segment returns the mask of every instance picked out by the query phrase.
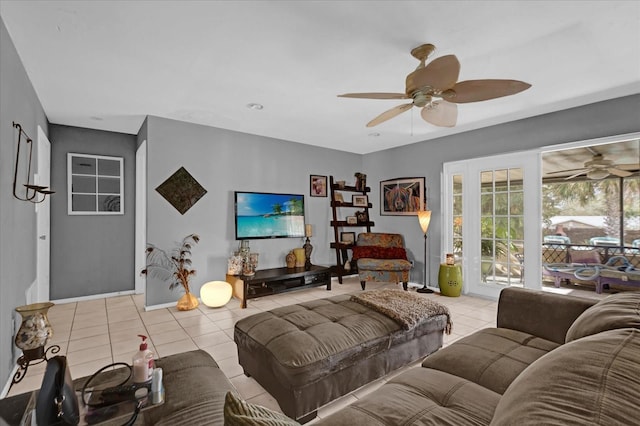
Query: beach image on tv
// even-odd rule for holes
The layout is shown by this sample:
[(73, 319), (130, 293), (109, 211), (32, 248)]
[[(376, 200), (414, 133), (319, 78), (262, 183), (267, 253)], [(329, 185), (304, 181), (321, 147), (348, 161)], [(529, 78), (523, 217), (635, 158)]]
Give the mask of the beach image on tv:
[(236, 193), (236, 204), (237, 238), (265, 238), (288, 237), (304, 237), (304, 195), (257, 193)]

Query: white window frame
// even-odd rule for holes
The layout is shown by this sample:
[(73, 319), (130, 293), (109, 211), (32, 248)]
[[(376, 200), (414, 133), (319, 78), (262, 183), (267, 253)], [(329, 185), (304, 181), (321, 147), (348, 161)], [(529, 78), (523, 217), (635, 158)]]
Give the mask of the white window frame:
[[(73, 153), (67, 153), (67, 177), (68, 211), (68, 215), (124, 215), (124, 159), (120, 157), (87, 154)], [(95, 210), (89, 211), (77, 211), (73, 210), (73, 196), (78, 194), (96, 195), (96, 201)], [(96, 175), (85, 175), (78, 173), (73, 173), (72, 168), (72, 163), (74, 158), (84, 158), (96, 161)], [(90, 176), (96, 178), (96, 187), (94, 192), (73, 192), (73, 176)], [(98, 201), (100, 195), (119, 195), (120, 199), (119, 207), (119, 211), (103, 211), (99, 210)], [(103, 193), (98, 191), (97, 183), (100, 178), (119, 179), (119, 193)], [(113, 161), (117, 161), (119, 165), (119, 175), (101, 175), (97, 165), (101, 159)]]

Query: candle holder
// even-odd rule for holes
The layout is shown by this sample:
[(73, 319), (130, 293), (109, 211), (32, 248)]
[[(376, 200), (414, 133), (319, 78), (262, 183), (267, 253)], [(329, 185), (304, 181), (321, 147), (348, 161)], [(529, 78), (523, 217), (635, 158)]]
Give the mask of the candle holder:
[(305, 254), (305, 269), (308, 270), (312, 267), (311, 261), (311, 255), (313, 248), (314, 247), (310, 244), (310, 240), (307, 236), (306, 239), (305, 243), (303, 247)]

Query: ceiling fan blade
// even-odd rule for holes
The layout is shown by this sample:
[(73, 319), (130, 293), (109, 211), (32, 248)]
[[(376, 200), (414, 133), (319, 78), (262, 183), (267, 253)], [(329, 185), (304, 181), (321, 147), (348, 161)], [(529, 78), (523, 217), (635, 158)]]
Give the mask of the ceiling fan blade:
[(390, 93), (374, 92), (369, 93), (350, 93), (339, 95), (337, 97), (355, 98), (374, 99), (408, 99), (407, 95), (403, 93)]
[(382, 123), (410, 109), (414, 105), (412, 103), (405, 104), (399, 105), (391, 109), (384, 112), (372, 120), (368, 123), (367, 123), (366, 127), (372, 127)]
[(570, 180), (581, 175), (585, 173), (586, 170), (583, 170), (575, 174), (568, 177), (565, 177), (564, 180)]
[(482, 101), (512, 95), (523, 91), (531, 87), (531, 85), (522, 81), (512, 80), (504, 80), (486, 79), (484, 80), (470, 80), (459, 82), (453, 86), (451, 96), (445, 96), (446, 101), (457, 103), (466, 103)]
[(619, 177), (627, 177), (632, 175), (634, 173), (613, 167), (610, 167), (606, 170), (608, 170), (608, 172)]
[(434, 102), (430, 105), (425, 106), (421, 111), (421, 115), (424, 120), (436, 126), (443, 127), (453, 127), (456, 125), (458, 113), (457, 105), (443, 101)]
[(569, 169), (551, 172), (546, 173), (546, 175), (551, 175), (555, 174), (579, 171), (585, 172), (590, 169), (586, 168), (578, 168), (576, 169)]
[(455, 55), (447, 55), (436, 59), (429, 63), (424, 68), (420, 68), (408, 75), (406, 79), (406, 92), (409, 96), (416, 90), (426, 86), (432, 87), (435, 91), (443, 91), (452, 88), (458, 79), (460, 68), (460, 64)]

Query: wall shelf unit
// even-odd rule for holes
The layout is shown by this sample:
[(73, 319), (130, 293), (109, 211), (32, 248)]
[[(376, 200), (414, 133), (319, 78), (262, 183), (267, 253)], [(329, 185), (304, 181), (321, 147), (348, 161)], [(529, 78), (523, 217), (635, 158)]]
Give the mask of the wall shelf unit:
[[(339, 185), (335, 182), (333, 176), (330, 176), (330, 185), (332, 217), (330, 224), (334, 232), (334, 241), (329, 246), (336, 251), (336, 263), (332, 268), (333, 274), (337, 276), (340, 284), (342, 284), (342, 277), (346, 275), (357, 274), (357, 264), (350, 259), (349, 252), (355, 244), (355, 238), (350, 242), (344, 242), (341, 237), (344, 232), (353, 231), (356, 235), (359, 229), (362, 232), (370, 232), (375, 223), (369, 220), (369, 210), (372, 206), (367, 195), (370, 191), (370, 187), (358, 188), (355, 186)], [(359, 196), (363, 196), (367, 199), (365, 203), (353, 202), (353, 195)], [(346, 217), (356, 217), (356, 221), (347, 221)], [(348, 213), (343, 220), (340, 213)], [(350, 200), (346, 200), (346, 196), (350, 196)], [(348, 267), (344, 267), (348, 262)]]

